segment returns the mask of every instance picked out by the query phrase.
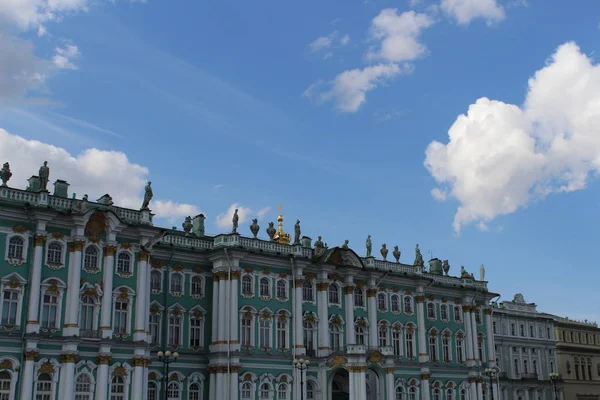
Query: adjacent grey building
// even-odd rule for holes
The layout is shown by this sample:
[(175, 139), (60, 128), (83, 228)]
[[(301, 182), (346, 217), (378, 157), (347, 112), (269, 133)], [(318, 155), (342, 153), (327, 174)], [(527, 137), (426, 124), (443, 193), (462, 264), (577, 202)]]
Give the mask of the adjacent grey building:
[(537, 311), (537, 304), (525, 302), (522, 294), (516, 294), (513, 300), (501, 302), (493, 306), (493, 319), (492, 326), (495, 342), (496, 361), (499, 368), (500, 394), (502, 400), (554, 400), (556, 395), (563, 400), (562, 385), (558, 384), (555, 392), (549, 373), (556, 372), (556, 360), (554, 330), (554, 320), (552, 316)]

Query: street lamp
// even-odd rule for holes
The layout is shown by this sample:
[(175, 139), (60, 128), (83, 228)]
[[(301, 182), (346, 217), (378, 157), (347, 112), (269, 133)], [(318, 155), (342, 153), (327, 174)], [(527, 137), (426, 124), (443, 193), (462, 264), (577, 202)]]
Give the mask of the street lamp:
[(307, 369), (310, 364), (310, 360), (298, 359), (300, 360), (294, 359), (293, 362), (293, 366), (300, 371), (300, 384), (301, 400), (304, 400), (303, 393), (303, 383), (304, 385), (303, 376), (303, 371)]
[(165, 372), (164, 377), (165, 386), (164, 391), (164, 396), (165, 400), (168, 400), (168, 389), (169, 369), (169, 365), (177, 360), (179, 356), (179, 352), (170, 353), (172, 352), (168, 350), (164, 352), (159, 350), (157, 353), (158, 360), (163, 363), (163, 371)]
[(491, 400), (494, 400), (494, 395), (493, 382), (499, 371), (499, 367), (493, 366), (495, 367), (487, 368), (483, 371), (490, 379), (490, 390)]
[(558, 389), (556, 385), (556, 381), (557, 382), (559, 378), (559, 374), (554, 372), (553, 372), (549, 374), (549, 376), (551, 380), (555, 396), (555, 400), (558, 400), (559, 398), (558, 393)]

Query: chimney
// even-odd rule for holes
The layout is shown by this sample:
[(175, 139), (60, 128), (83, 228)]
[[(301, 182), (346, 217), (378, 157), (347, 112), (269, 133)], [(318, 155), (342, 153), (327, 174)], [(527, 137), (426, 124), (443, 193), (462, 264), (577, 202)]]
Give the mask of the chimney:
[(62, 180), (57, 180), (54, 184), (54, 196), (66, 198), (68, 197), (68, 189), (69, 185), (66, 181)]
[(205, 225), (204, 227), (205, 216), (202, 214), (198, 214), (200, 215), (195, 216), (192, 221), (192, 233), (196, 236), (200, 237), (204, 236), (205, 232)]
[(34, 175), (28, 179), (28, 181), (29, 185), (26, 190), (29, 191), (33, 192), (37, 192), (40, 188), (40, 181), (38, 176)]

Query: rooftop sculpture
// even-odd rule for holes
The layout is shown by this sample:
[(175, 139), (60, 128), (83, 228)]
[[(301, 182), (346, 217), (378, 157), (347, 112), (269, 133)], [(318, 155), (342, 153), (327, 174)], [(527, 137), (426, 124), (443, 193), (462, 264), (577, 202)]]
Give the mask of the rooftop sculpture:
[(235, 209), (234, 214), (232, 220), (232, 225), (233, 225), (232, 229), (232, 233), (237, 233), (237, 232), (239, 221), (238, 209)]
[(153, 193), (151, 185), (151, 182), (148, 182), (145, 188), (145, 193), (142, 206), (140, 210), (148, 210), (150, 202), (153, 197)]
[(2, 181), (2, 186), (5, 187), (7, 186), (7, 183), (12, 176), (12, 172), (10, 170), (10, 166), (8, 162), (5, 162), (1, 170), (0, 171), (0, 178)]
[(39, 175), (39, 182), (40, 186), (39, 191), (47, 191), (47, 187), (49, 179), (49, 175), (50, 171), (48, 165), (47, 167), (48, 162), (44, 161), (43, 165), (40, 167), (38, 177)]

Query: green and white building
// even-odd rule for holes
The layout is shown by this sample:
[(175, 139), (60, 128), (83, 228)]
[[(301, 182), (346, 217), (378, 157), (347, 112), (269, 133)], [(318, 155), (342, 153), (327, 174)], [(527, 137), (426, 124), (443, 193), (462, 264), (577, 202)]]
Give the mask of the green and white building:
[[(495, 364), (490, 300), (498, 295), (487, 290), (487, 283), (465, 273), (459, 278), (444, 274), (442, 260), (432, 259), (428, 268), (361, 256), (346, 246), (326, 248), (320, 239), (313, 245), (308, 237), (291, 238), (284, 230), (282, 214), (278, 218), (278, 228), (272, 238), (263, 239), (230, 232), (215, 236), (205, 236), (203, 214), (187, 221), (182, 230), (154, 227), (152, 211), (121, 208), (106, 194), (96, 201), (69, 197), (67, 182), (56, 180), (53, 193), (39, 189), (39, 178), (33, 176), (28, 190), (0, 186), (0, 273), (2, 300), (0, 307), (0, 400), (153, 400), (167, 397), (171, 400), (408, 399), (438, 400), (489, 399), (490, 388), (482, 370)], [(156, 354), (160, 350), (180, 353), (167, 375)], [(294, 358), (312, 361), (302, 374), (291, 364)]]

